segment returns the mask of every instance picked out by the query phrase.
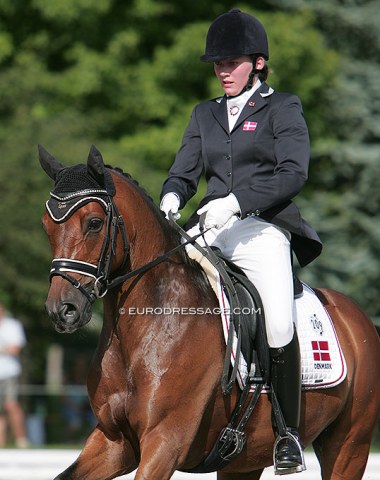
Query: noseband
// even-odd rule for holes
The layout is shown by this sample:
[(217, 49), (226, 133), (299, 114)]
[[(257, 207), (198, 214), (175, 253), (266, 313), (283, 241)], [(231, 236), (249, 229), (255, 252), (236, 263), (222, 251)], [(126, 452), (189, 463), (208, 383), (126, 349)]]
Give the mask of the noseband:
[[(112, 198), (109, 195), (106, 201), (102, 198), (100, 203), (104, 206), (107, 214), (106, 225), (106, 236), (102, 246), (100, 257), (97, 265), (78, 260), (67, 258), (57, 258), (53, 259), (50, 273), (50, 281), (55, 276), (59, 276), (68, 281), (83, 294), (86, 296), (91, 304), (97, 299), (103, 297), (107, 293), (110, 280), (110, 272), (112, 261), (116, 254), (116, 243), (118, 231), (122, 234), (124, 255), (120, 270), (126, 265), (129, 260), (129, 253), (130, 251), (124, 221), (117, 208)], [(94, 279), (91, 292), (70, 274), (74, 273)], [(82, 195), (82, 201), (77, 202), (77, 210), (89, 198)], [(48, 207), (48, 214), (54, 219), (54, 218)], [(100, 201), (96, 197), (92, 197), (94, 201)], [(80, 196), (80, 192), (75, 195)]]

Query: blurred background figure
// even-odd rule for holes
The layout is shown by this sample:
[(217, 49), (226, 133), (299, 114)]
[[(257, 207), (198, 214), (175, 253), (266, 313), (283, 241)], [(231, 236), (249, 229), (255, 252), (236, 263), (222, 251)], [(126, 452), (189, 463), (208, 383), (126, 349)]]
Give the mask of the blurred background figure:
[(96, 425), (97, 421), (91, 409), (87, 393), (86, 384), (87, 375), (90, 358), (84, 353), (70, 356), (71, 362), (66, 368), (66, 387), (64, 393), (61, 398), (61, 413), (64, 420), (65, 430), (63, 436), (67, 443), (83, 442), (87, 437)]
[(12, 433), (16, 447), (20, 448), (24, 448), (28, 446), (28, 442), (25, 432), (25, 422), (24, 413), (21, 406), (18, 401), (18, 389), (19, 377), (21, 373), (21, 365), (19, 357), (21, 350), (26, 344), (26, 339), (23, 327), (20, 321), (10, 317), (6, 313), (4, 308), (0, 303), (0, 448), (6, 444), (7, 438), (8, 423)]

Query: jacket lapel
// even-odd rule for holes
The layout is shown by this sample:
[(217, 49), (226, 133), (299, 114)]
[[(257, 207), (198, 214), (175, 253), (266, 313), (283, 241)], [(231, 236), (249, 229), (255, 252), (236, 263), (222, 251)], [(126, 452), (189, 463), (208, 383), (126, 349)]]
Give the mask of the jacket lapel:
[[(243, 121), (267, 105), (266, 97), (272, 95), (273, 91), (264, 81), (259, 89), (255, 91), (246, 104), (243, 109), (232, 131), (233, 131), (241, 125)], [(215, 118), (225, 131), (229, 134), (229, 129), (227, 109), (226, 105), (227, 99), (226, 94), (222, 97), (217, 99), (212, 103), (211, 108), (213, 114)]]
[(267, 103), (266, 97), (271, 95), (274, 91), (265, 83), (263, 83), (258, 90), (256, 90), (245, 105), (232, 131), (239, 127), (247, 118), (256, 113), (263, 108), (267, 106), (268, 102)]
[(212, 104), (211, 107), (212, 112), (215, 118), (222, 127), (228, 134), (229, 132), (228, 117), (227, 113), (226, 100), (226, 96), (225, 96), (215, 100)]

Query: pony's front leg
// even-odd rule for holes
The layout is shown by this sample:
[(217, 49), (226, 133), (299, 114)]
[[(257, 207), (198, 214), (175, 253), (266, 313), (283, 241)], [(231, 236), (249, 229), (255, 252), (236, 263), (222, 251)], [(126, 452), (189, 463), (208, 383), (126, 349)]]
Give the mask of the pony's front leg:
[(169, 480), (172, 476), (183, 458), (180, 446), (184, 444), (182, 438), (176, 438), (175, 430), (174, 428), (169, 431), (151, 432), (147, 438), (143, 438), (140, 443), (141, 451), (141, 458), (137, 472), (134, 480)]
[(55, 478), (55, 480), (108, 480), (133, 471), (137, 466), (135, 455), (130, 443), (126, 438), (121, 438), (116, 441), (110, 441), (97, 426), (88, 439), (81, 453), (76, 461), (64, 471)]

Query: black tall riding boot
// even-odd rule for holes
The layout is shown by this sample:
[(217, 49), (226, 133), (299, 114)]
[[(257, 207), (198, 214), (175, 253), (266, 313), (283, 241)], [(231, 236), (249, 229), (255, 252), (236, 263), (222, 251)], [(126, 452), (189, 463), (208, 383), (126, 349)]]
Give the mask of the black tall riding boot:
[(298, 339), (296, 331), (294, 331), (293, 338), (290, 343), (283, 347), (270, 349), (272, 360), (272, 385), (282, 412), (286, 427), (286, 434), (283, 433), (277, 437), (275, 446), (274, 459), (275, 470), (277, 474), (287, 474), (301, 471), (305, 469), (303, 453), (303, 448), (299, 438), (298, 431), (300, 417), (301, 395), (301, 376), (300, 353)]

